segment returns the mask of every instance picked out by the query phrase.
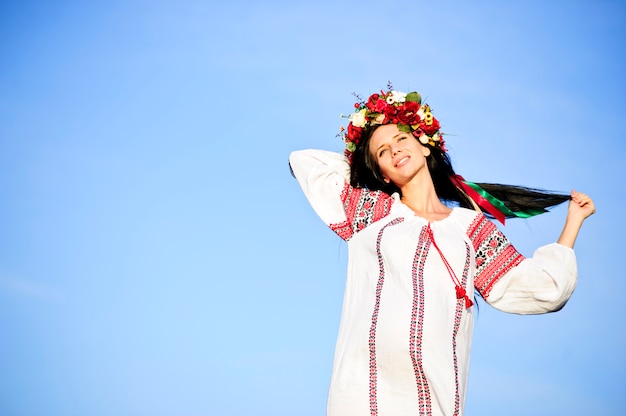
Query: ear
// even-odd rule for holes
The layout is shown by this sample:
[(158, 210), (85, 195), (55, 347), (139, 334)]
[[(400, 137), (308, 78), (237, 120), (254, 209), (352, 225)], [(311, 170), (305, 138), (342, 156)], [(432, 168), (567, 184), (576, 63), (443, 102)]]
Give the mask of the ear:
[(427, 146), (422, 146), (422, 150), (424, 157), (427, 157), (431, 155), (431, 151), (429, 147)]

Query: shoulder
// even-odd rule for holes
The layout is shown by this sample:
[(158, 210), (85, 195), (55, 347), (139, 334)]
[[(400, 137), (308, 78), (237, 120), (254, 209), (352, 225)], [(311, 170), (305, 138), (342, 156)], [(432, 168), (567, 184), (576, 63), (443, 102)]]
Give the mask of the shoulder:
[(466, 231), (469, 236), (469, 230), (484, 221), (490, 222), (484, 215), (482, 212), (474, 210), (461, 207), (455, 207), (451, 215), (454, 219), (458, 226), (459, 226)]
[(457, 221), (464, 230), (466, 234), (472, 242), (476, 249), (487, 241), (491, 241), (495, 238), (501, 242), (505, 242), (506, 238), (494, 223), (481, 212), (479, 211), (463, 208), (455, 208), (455, 217)]

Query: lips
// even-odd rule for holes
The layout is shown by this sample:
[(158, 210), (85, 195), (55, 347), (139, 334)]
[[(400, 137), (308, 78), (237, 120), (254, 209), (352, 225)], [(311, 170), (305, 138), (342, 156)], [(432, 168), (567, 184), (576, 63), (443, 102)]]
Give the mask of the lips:
[(403, 156), (396, 162), (394, 166), (397, 168), (401, 167), (408, 163), (408, 162), (410, 158), (409, 156)]

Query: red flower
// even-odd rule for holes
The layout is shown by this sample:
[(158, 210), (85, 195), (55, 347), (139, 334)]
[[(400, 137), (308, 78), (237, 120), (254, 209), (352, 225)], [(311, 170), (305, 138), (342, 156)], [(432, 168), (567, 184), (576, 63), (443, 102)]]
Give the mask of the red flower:
[(354, 141), (356, 145), (362, 134), (363, 129), (361, 127), (357, 127), (355, 126), (351, 123), (349, 123), (348, 126), (347, 133), (347, 137), (350, 141)]
[(397, 124), (398, 121), (397, 116), (398, 111), (396, 107), (392, 105), (386, 105), (382, 113), (386, 116), (385, 117), (383, 124)]
[(414, 125), (420, 123), (420, 118), (417, 113), (420, 107), (419, 103), (415, 102), (406, 102), (399, 106), (398, 107), (398, 112), (397, 117), (400, 123), (408, 125)]
[(379, 95), (377, 94), (373, 94), (368, 98), (368, 102), (366, 103), (366, 107), (371, 111), (373, 112), (376, 111), (376, 107), (377, 103), (379, 100)]
[(374, 110), (374, 111), (378, 113), (382, 113), (387, 106), (387, 104), (385, 100), (383, 99), (379, 99), (376, 103)]
[(440, 125), (437, 119), (433, 117), (432, 120), (432, 124), (428, 125), (423, 121), (420, 122), (420, 127), (422, 131), (426, 134), (430, 136), (432, 135), (439, 130), (440, 126)]

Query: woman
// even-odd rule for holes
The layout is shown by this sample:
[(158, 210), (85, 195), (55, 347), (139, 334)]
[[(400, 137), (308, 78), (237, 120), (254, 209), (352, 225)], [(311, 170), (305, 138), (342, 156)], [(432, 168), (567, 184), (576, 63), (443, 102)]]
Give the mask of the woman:
[[(439, 123), (418, 93), (401, 93), (391, 88), (356, 104), (344, 137), (347, 145), (345, 156), (316, 149), (291, 153), (289, 165), (313, 208), (325, 223), (347, 242), (349, 249), (348, 277), (328, 401), (328, 416), (389, 415), (463, 415), (474, 312), (472, 295), (475, 290), (489, 304), (502, 311), (521, 314), (547, 313), (561, 309), (575, 289), (577, 270), (573, 247), (583, 220), (595, 212), (592, 200), (586, 195), (573, 191), (570, 198), (520, 187), (466, 182), (454, 172), (447, 155)], [(525, 217), (537, 214), (566, 199), (570, 200), (565, 226), (557, 242), (537, 249), (532, 258), (525, 259), (485, 215), (504, 221), (505, 217)]]

